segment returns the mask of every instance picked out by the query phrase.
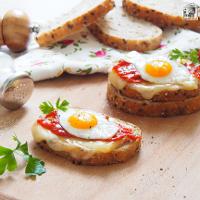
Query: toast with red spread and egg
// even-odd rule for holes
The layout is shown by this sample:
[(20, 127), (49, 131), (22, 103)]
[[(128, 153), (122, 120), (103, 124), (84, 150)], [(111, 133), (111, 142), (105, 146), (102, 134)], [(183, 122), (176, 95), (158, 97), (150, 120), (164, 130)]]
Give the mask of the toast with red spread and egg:
[(169, 53), (169, 57), (163, 56), (155, 56), (146, 54), (146, 55), (135, 52), (130, 53), (126, 60), (119, 61), (117, 65), (114, 66), (109, 74), (109, 78), (107, 96), (110, 103), (118, 108), (130, 113), (144, 116), (159, 117), (165, 117), (192, 113), (196, 111), (200, 110), (200, 89), (199, 85), (200, 71), (200, 49), (192, 49), (189, 51), (182, 51), (175, 49)]
[(34, 140), (40, 147), (66, 158), (76, 164), (91, 165), (105, 165), (124, 162), (134, 156), (137, 151), (139, 150), (141, 142), (141, 130), (133, 124), (116, 119), (100, 113), (95, 112), (90, 110), (73, 108), (69, 107), (67, 101), (60, 102), (60, 99), (56, 103), (56, 108), (49, 102), (43, 102), (40, 107), (44, 115), (38, 118), (32, 128), (32, 132)]

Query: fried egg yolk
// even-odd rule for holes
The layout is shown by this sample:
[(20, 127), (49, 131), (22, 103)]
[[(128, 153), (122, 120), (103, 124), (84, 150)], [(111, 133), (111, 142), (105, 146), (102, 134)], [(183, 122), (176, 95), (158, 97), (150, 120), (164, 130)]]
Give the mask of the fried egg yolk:
[(154, 77), (163, 77), (169, 75), (172, 70), (172, 66), (169, 62), (161, 60), (154, 60), (146, 64), (145, 69), (148, 74)]
[(72, 127), (79, 129), (89, 129), (97, 125), (97, 120), (96, 116), (90, 113), (85, 112), (81, 111), (79, 111), (75, 113), (68, 118), (68, 121)]

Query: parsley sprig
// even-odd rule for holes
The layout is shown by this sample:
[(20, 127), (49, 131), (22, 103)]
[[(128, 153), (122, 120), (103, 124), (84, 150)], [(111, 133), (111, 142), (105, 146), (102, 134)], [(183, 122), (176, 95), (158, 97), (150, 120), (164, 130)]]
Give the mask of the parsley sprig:
[(0, 146), (0, 175), (4, 174), (6, 171), (6, 170), (10, 172), (15, 171), (17, 168), (17, 161), (15, 157), (15, 154), (18, 154), (22, 156), (26, 162), (25, 173), (28, 176), (32, 176), (41, 175), (46, 172), (46, 170), (44, 166), (45, 164), (43, 161), (38, 158), (34, 157), (29, 153), (28, 146), (27, 142), (26, 142), (22, 144), (19, 140), (15, 134), (12, 139), (17, 143), (16, 147), (13, 149), (8, 148), (6, 147)]
[(192, 49), (189, 51), (182, 51), (178, 49), (173, 49), (169, 54), (169, 58), (172, 60), (183, 59), (187, 59), (191, 61), (192, 63), (196, 64), (200, 64), (200, 49)]
[(62, 99), (58, 98), (55, 104), (56, 107), (54, 107), (54, 106), (50, 101), (42, 102), (39, 107), (42, 113), (44, 114), (48, 114), (55, 110), (61, 110), (65, 112), (68, 108), (69, 102), (65, 100), (61, 101), (61, 100)]

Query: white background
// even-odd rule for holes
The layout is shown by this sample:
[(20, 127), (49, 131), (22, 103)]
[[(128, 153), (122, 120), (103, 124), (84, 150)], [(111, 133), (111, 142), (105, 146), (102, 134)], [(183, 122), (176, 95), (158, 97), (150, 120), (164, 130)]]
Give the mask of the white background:
[(57, 16), (61, 13), (66, 12), (71, 8), (80, 2), (82, 0), (54, 0), (56, 1), (50, 0), (0, 0), (0, 16), (2, 17), (6, 11), (7, 11), (11, 9), (19, 9), (26, 12), (28, 14), (32, 21), (38, 21), (49, 20)]

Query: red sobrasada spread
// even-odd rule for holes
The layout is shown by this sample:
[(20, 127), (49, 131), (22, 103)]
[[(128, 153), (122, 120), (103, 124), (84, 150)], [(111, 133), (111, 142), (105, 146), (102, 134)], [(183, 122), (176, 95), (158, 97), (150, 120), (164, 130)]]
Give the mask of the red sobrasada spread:
[[(48, 114), (44, 117), (37, 120), (37, 123), (44, 128), (51, 131), (55, 135), (67, 138), (76, 138), (76, 136), (74, 136), (67, 132), (60, 124), (58, 116), (57, 111), (54, 111)], [(102, 140), (109, 142), (119, 140), (125, 137), (127, 137), (127, 139), (135, 141), (135, 140), (140, 139), (141, 139), (141, 136), (139, 135), (135, 135), (133, 131), (134, 131), (133, 129), (125, 127), (125, 126), (119, 124), (119, 128), (118, 132), (111, 138)]]
[[(175, 60), (184, 67), (184, 66), (188, 69), (189, 73), (193, 75), (196, 78), (200, 80), (200, 49), (192, 49), (189, 51), (182, 51), (177, 49), (173, 49), (169, 54), (170, 61), (171, 60)], [(133, 65), (136, 63), (131, 63), (124, 60), (120, 60), (117, 65), (114, 66), (112, 70), (123, 80), (127, 81), (129, 83), (139, 83), (144, 82), (144, 80), (141, 75), (137, 68)], [(153, 71), (153, 76), (155, 76), (155, 72), (158, 72), (158, 77), (162, 77), (162, 73), (163, 69), (165, 73), (166, 69), (166, 64), (167, 63), (162, 60), (161, 60), (164, 65), (163, 64), (161, 68), (157, 66), (151, 67), (151, 73), (149, 73), (149, 71), (147, 67), (146, 68), (146, 72), (151, 75)]]
[(133, 64), (128, 62), (124, 60), (120, 60), (117, 65), (116, 64), (113, 68), (113, 72), (114, 70), (120, 78), (130, 83), (138, 83), (143, 82), (143, 79), (142, 79), (140, 74), (134, 66)]

